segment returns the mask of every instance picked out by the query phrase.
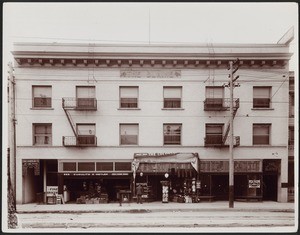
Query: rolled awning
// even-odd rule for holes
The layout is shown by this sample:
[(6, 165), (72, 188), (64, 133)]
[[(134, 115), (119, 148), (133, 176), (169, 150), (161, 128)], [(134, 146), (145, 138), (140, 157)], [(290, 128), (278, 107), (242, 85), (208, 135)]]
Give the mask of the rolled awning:
[(153, 154), (145, 153), (138, 153), (134, 154), (134, 159), (132, 163), (132, 169), (134, 178), (140, 165), (140, 163), (147, 163), (151, 164), (156, 163), (170, 163), (172, 166), (172, 163), (179, 164), (186, 163), (190, 163), (194, 169), (198, 172), (198, 164), (199, 158), (198, 153), (179, 153), (161, 154), (157, 153)]

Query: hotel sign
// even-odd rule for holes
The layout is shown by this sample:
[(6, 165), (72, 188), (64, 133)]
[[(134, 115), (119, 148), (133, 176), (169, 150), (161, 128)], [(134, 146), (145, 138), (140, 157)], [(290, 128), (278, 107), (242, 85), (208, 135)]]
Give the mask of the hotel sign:
[(120, 77), (123, 78), (181, 78), (181, 70), (173, 70), (167, 69), (169, 70), (121, 70), (120, 73)]

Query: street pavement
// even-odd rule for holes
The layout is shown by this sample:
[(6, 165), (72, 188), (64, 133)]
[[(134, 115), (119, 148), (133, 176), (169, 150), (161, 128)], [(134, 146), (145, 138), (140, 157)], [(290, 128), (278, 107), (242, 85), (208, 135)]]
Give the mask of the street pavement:
[(296, 231), (297, 225), (294, 207), (295, 203), (261, 202), (234, 202), (234, 208), (229, 208), (228, 202), (175, 203), (171, 202), (169, 203), (153, 202), (140, 204), (132, 203), (126, 203), (121, 206), (117, 203), (101, 204), (74, 204), (48, 205), (26, 204), (17, 206), (18, 227), (17, 231), (69, 232), (80, 231), (115, 232), (224, 232), (245, 231), (252, 232), (256, 231), (261, 232), (287, 232)]

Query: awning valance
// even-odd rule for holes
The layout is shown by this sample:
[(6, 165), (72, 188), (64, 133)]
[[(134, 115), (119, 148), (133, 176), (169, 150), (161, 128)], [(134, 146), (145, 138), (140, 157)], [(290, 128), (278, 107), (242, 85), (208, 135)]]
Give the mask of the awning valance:
[(169, 154), (163, 153), (164, 154), (158, 153), (151, 154), (147, 153), (138, 153), (134, 154), (134, 159), (132, 163), (132, 169), (134, 178), (139, 167), (140, 163), (147, 163), (151, 164), (156, 163), (179, 163), (177, 164), (184, 163), (190, 163), (194, 169), (198, 172), (198, 164), (199, 158), (198, 153), (167, 153)]

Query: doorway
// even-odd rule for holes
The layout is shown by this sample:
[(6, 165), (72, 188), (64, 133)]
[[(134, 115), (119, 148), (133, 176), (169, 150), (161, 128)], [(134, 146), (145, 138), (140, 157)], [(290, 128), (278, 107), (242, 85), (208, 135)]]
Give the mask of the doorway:
[(269, 175), (263, 175), (263, 200), (276, 201), (277, 201), (277, 192), (278, 188), (277, 181), (278, 183), (278, 178), (276, 174), (271, 174)]
[(229, 176), (227, 175), (213, 175), (211, 176), (212, 186), (212, 195), (216, 197), (214, 198), (217, 200), (228, 200), (229, 188)]

